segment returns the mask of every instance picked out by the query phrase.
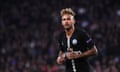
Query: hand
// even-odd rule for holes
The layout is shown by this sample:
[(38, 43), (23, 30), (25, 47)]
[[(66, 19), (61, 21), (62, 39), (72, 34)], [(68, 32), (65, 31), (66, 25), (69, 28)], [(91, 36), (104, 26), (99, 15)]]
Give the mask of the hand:
[(68, 59), (74, 59), (78, 57), (78, 54), (74, 52), (72, 48), (71, 47), (70, 52), (68, 52), (66, 56), (67, 56)]
[(57, 63), (59, 64), (63, 64), (61, 63), (65, 62), (65, 57), (61, 56), (60, 55), (57, 59)]

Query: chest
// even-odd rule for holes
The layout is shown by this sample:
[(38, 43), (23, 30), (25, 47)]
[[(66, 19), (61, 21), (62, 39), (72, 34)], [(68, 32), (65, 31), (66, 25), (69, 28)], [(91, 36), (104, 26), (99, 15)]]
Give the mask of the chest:
[(70, 38), (63, 37), (61, 41), (61, 44), (64, 51), (67, 51), (68, 48), (73, 48), (74, 51), (83, 50), (85, 47), (84, 39), (81, 37), (77, 35), (75, 35)]

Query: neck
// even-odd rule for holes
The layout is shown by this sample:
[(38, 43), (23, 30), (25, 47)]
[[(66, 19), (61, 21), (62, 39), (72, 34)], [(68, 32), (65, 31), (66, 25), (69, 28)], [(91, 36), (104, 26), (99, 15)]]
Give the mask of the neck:
[(71, 29), (67, 30), (65, 30), (67, 38), (69, 37), (69, 39), (72, 35), (75, 29), (73, 26)]

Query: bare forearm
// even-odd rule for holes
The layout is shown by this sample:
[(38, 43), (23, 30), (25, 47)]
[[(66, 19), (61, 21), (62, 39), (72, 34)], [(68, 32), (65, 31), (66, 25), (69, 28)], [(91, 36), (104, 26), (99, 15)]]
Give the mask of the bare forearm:
[(94, 45), (94, 47), (87, 51), (80, 54), (79, 54), (77, 58), (84, 57), (86, 57), (94, 55), (98, 53), (97, 50), (97, 49)]

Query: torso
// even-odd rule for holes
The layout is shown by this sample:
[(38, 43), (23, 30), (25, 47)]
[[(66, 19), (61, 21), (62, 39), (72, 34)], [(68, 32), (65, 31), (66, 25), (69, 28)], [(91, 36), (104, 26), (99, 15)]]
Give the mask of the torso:
[[(82, 33), (84, 33), (80, 30), (78, 30), (76, 29), (70, 38), (70, 42), (69, 40), (70, 44), (69, 43), (70, 46), (68, 47), (73, 48), (73, 51), (79, 51), (79, 49), (82, 53), (83, 52), (87, 50), (86, 48), (86, 44), (85, 46), (84, 40), (82, 36)], [(89, 66), (89, 62), (88, 64), (87, 58), (77, 58), (79, 59), (74, 59), (75, 64), (77, 72), (89, 72), (90, 67)], [(67, 51), (68, 45), (68, 39), (65, 33), (66, 32), (64, 32), (61, 37), (61, 43), (63, 51), (63, 52), (67, 52), (68, 50)], [(67, 60), (65, 64), (66, 66), (66, 70), (72, 70), (73, 71), (72, 67), (72, 63), (71, 60)], [(89, 70), (86, 70), (87, 69)]]

